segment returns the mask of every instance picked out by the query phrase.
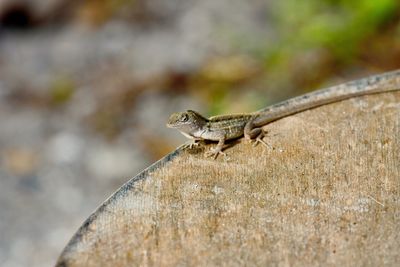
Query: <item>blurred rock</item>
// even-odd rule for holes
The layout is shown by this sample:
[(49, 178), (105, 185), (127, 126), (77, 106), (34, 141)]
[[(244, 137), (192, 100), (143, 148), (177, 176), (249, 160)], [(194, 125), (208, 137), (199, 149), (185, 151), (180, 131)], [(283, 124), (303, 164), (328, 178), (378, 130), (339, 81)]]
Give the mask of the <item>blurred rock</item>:
[(74, 163), (82, 159), (83, 147), (83, 140), (78, 136), (74, 134), (66, 132), (61, 132), (52, 137), (49, 142), (47, 153), (49, 160), (56, 164), (63, 164)]
[(85, 164), (91, 176), (97, 179), (102, 179), (106, 180), (115, 179), (119, 179), (122, 177), (126, 177), (126, 180), (133, 175), (141, 167), (143, 167), (143, 159), (144, 155), (140, 155), (134, 148), (129, 148), (128, 146), (122, 147), (100, 144), (91, 148), (86, 155)]
[(11, 174), (20, 176), (27, 175), (33, 173), (38, 166), (40, 160), (40, 156), (37, 152), (27, 148), (9, 148), (3, 152), (3, 156), (4, 166)]

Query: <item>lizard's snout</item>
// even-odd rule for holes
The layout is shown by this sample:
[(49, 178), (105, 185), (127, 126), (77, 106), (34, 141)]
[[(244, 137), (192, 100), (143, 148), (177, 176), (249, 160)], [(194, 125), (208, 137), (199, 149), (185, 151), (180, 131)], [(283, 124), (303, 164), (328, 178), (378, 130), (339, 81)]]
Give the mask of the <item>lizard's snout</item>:
[(170, 121), (169, 120), (166, 124), (166, 127), (171, 128), (176, 128), (176, 123), (174, 123)]

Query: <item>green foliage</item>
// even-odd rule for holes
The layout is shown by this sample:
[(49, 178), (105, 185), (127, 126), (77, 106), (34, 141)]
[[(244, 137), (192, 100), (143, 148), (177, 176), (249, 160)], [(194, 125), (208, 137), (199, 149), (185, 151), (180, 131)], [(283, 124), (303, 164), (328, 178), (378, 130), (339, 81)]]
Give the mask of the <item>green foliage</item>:
[(303, 1), (291, 0), (280, 1), (277, 7), (277, 17), (278, 27), (282, 38), (277, 45), (278, 48), (270, 54), (272, 58), (276, 58), (276, 52), (285, 54), (288, 49), (295, 53), (304, 49), (309, 49), (322, 48), (327, 50), (340, 60), (350, 60), (355, 54), (358, 48), (367, 37), (374, 33), (382, 26), (393, 18), (398, 9), (398, 0), (354, 0), (350, 1), (340, 0), (332, 0), (328, 1), (314, 0)]
[[(207, 75), (203, 75), (204, 83), (208, 85), (203, 87), (209, 92), (206, 102), (213, 103), (210, 108), (211, 113), (226, 113), (232, 110), (246, 110), (246, 104), (242, 104), (239, 108), (237, 103), (252, 102), (254, 108), (259, 105), (256, 102), (257, 98), (245, 98), (243, 91), (253, 88), (258, 91), (255, 95), (261, 96), (263, 103), (272, 102), (324, 86), (326, 81), (349, 70), (353, 70), (373, 67), (385, 69), (392, 66), (377, 65), (382, 57), (382, 47), (389, 47), (387, 53), (396, 58), (396, 49), (400, 36), (400, 25), (396, 27), (399, 22), (400, 4), (399, 0), (281, 0), (270, 2), (268, 13), (268, 27), (274, 29), (271, 34), (264, 38), (260, 37), (255, 45), (254, 39), (245, 38), (247, 33), (236, 32), (230, 33), (232, 41), (239, 49), (239, 53), (246, 55), (250, 54), (259, 68), (253, 75), (243, 75), (247, 69), (233, 66), (246, 66), (240, 61), (234, 61), (224, 58), (216, 63), (206, 65)], [(265, 96), (262, 92), (269, 92)]]

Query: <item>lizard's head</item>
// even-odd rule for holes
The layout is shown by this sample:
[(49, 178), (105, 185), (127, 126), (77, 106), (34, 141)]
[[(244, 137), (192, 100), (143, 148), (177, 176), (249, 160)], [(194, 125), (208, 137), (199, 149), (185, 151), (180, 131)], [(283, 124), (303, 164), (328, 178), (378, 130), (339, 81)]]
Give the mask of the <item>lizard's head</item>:
[(208, 119), (204, 118), (203, 116), (196, 112), (191, 110), (188, 110), (184, 112), (173, 113), (170, 117), (167, 123), (167, 127), (176, 129), (187, 134), (191, 134), (199, 130), (207, 123)]

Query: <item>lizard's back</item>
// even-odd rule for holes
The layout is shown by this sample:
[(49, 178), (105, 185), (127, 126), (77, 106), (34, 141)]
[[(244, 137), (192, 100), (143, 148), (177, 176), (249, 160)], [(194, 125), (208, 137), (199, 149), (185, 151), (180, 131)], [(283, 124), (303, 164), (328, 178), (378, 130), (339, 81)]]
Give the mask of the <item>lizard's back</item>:
[(209, 140), (219, 140), (221, 134), (224, 134), (225, 140), (234, 139), (243, 136), (243, 130), (246, 124), (254, 115), (248, 114), (233, 114), (231, 115), (222, 115), (210, 117), (207, 123), (207, 129), (206, 133)]

